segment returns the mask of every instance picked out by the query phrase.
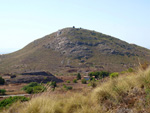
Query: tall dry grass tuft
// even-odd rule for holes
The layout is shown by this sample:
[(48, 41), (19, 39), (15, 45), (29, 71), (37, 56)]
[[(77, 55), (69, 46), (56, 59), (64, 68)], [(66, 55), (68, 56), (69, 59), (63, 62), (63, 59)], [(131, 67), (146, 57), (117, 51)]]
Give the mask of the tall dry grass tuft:
[[(96, 113), (101, 112), (101, 107), (98, 105), (92, 102), (90, 98), (90, 95), (84, 96), (81, 94), (77, 93), (75, 94), (69, 93), (65, 95), (61, 95), (53, 96), (55, 95), (50, 96), (46, 95), (43, 94), (37, 97), (31, 99), (28, 103), (24, 103), (22, 107), (21, 103), (20, 106), (21, 104), (20, 108), (16, 109), (12, 109), (15, 111), (11, 113)], [(7, 113), (10, 113), (10, 112), (10, 110), (8, 110)]]
[(99, 87), (94, 90), (92, 94), (92, 96), (93, 100), (98, 101), (96, 102), (101, 103), (105, 100), (111, 100), (112, 102), (117, 104), (118, 102), (122, 101), (123, 95), (127, 92), (134, 88), (135, 87), (142, 87), (140, 86), (149, 87), (150, 89), (150, 66), (146, 71), (140, 70), (137, 72), (133, 74), (132, 73), (128, 73), (128, 76), (127, 74), (124, 76), (120, 76), (117, 78), (111, 79), (107, 82), (103, 84)]

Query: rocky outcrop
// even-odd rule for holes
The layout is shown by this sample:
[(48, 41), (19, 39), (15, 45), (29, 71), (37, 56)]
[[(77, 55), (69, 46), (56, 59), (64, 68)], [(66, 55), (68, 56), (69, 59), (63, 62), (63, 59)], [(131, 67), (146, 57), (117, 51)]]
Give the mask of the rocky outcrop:
[(88, 44), (90, 45), (86, 44), (85, 44), (81, 42), (77, 41), (78, 42), (73, 42), (66, 37), (62, 37), (60, 36), (55, 38), (52, 40), (52, 41), (45, 45), (43, 45), (43, 47), (48, 49), (52, 49), (56, 51), (58, 51), (63, 55), (65, 55), (69, 57), (80, 58), (78, 59), (85, 57), (83, 58), (88, 58), (92, 57), (92, 50), (89, 50), (91, 49), (87, 47), (92, 45)]

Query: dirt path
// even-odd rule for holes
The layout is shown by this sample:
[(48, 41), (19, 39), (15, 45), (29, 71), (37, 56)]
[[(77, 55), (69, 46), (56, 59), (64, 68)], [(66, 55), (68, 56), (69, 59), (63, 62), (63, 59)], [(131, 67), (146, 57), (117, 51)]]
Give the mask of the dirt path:
[(31, 94), (18, 94), (16, 95), (1, 95), (0, 98), (12, 97), (17, 96), (29, 96)]

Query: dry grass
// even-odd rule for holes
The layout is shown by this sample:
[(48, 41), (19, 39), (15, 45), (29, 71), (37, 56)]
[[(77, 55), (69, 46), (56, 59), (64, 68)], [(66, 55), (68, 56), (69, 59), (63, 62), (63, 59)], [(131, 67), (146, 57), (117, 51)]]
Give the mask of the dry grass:
[(145, 71), (140, 70), (136, 73), (132, 74), (131, 73), (125, 76), (119, 76), (118, 78), (112, 79), (106, 83), (101, 85), (102, 86), (97, 88), (93, 91), (92, 95), (93, 99), (94, 99), (100, 103), (107, 99), (113, 100), (113, 102), (120, 102), (122, 100), (123, 96), (126, 92), (128, 92), (134, 88), (139, 88), (143, 86), (145, 87), (149, 87), (150, 89), (150, 68), (149, 68)]
[[(150, 68), (146, 69), (148, 70), (143, 71), (139, 70), (137, 73), (125, 75), (114, 79), (110, 79), (109, 81), (102, 84), (91, 92), (87, 92), (85, 91), (81, 93), (74, 93), (70, 92), (63, 94), (59, 94), (51, 95), (51, 94), (47, 92), (33, 98), (28, 102), (24, 103), (18, 103), (14, 105), (8, 110), (7, 110), (2, 113), (98, 113), (115, 112), (119, 105), (120, 106), (123, 101), (124, 97), (124, 95), (134, 88), (139, 88), (144, 87), (144, 89), (150, 88)], [(134, 111), (140, 110), (139, 109), (139, 108), (135, 106), (133, 107)], [(115, 106), (108, 109), (108, 105), (109, 103), (113, 105), (110, 106)], [(141, 109), (147, 109), (150, 105), (148, 102), (147, 107)], [(106, 105), (107, 102), (107, 106)]]
[(16, 104), (19, 105), (18, 110), (14, 104), (9, 110), (2, 112), (5, 113), (99, 113), (97, 112), (101, 111), (101, 107), (97, 104), (93, 103), (90, 98), (90, 95), (83, 96), (85, 95), (78, 93), (73, 94), (71, 93), (67, 93), (63, 95), (57, 94), (59, 95), (54, 96), (53, 94), (52, 96), (47, 94), (48, 93), (45, 93), (41, 95), (31, 99), (30, 101), (26, 103), (25, 103)]

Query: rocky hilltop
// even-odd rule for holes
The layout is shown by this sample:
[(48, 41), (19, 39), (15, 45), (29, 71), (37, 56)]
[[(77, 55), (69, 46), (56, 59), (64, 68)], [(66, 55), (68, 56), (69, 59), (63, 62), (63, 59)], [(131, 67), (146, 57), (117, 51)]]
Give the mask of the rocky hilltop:
[(80, 28), (65, 28), (44, 37), (40, 39), (34, 41), (22, 49), (18, 51), (13, 53), (0, 56), (0, 72), (20, 73), (32, 71), (50, 71), (51, 73), (60, 75), (68, 73), (83, 72), (85, 73), (92, 70), (98, 70), (117, 71), (121, 71), (126, 69), (130, 67), (134, 67), (138, 65), (139, 61), (142, 62), (150, 62), (150, 50), (136, 45), (125, 42), (111, 36), (107, 35), (94, 31), (84, 29)]

